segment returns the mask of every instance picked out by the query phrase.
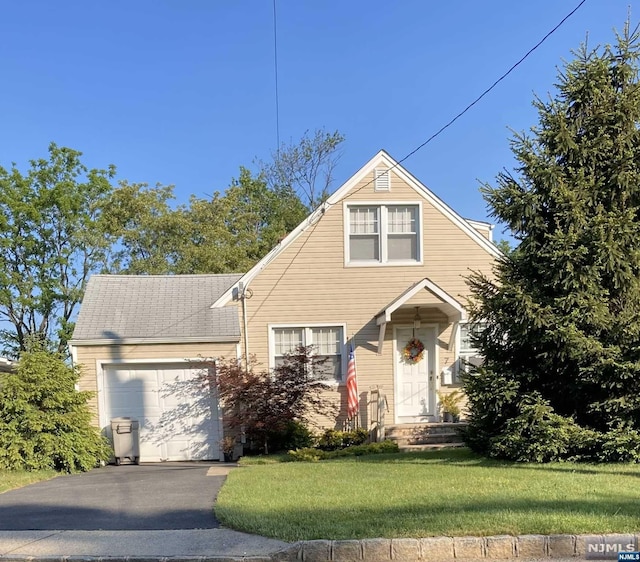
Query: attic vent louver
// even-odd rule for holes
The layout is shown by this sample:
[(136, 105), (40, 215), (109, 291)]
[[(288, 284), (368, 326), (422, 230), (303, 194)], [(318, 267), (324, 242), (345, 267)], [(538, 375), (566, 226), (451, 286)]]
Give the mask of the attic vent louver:
[(390, 171), (387, 169), (379, 169), (374, 170), (375, 178), (375, 191), (390, 191)]

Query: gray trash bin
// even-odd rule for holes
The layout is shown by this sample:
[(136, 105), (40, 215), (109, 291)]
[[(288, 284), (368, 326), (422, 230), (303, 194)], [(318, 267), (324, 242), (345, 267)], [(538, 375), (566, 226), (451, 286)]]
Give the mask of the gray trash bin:
[(139, 442), (139, 422), (129, 417), (119, 417), (111, 420), (111, 425), (116, 466), (125, 463), (138, 465), (140, 461)]

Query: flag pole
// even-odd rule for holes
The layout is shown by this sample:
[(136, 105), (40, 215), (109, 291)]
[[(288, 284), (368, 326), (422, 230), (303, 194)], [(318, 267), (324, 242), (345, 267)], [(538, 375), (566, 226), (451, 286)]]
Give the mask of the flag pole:
[(357, 428), (358, 422), (359, 400), (357, 381), (357, 370), (355, 353), (356, 349), (355, 340), (355, 336), (352, 334), (349, 347), (349, 356), (346, 382), (347, 398), (347, 416), (349, 427), (353, 430)]

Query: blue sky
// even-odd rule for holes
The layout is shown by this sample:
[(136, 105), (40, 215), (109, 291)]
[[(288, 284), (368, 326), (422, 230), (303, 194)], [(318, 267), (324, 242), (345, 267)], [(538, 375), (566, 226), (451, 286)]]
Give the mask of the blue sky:
[[(117, 166), (119, 179), (135, 182), (174, 184), (178, 202), (224, 190), (241, 165), (251, 167), (255, 158), (266, 159), (276, 147), (273, 0), (220, 1), (214, 0), (112, 0), (108, 2), (24, 0), (3, 3), (0, 21), (0, 52), (2, 125), (0, 129), (0, 165), (26, 167), (29, 159), (45, 156), (50, 141), (82, 151), (89, 167)], [(397, 159), (402, 159), (481, 93), (578, 4), (578, 0), (506, 1), (346, 0), (277, 0), (278, 73), (281, 141), (296, 141), (307, 129), (339, 130), (346, 137), (334, 187), (338, 186), (382, 147)], [(544, 97), (552, 90), (558, 67), (589, 34), (589, 45), (613, 41), (613, 28), (622, 28), (630, 5), (632, 21), (638, 21), (633, 2), (626, 0), (588, 0), (579, 11), (492, 92), (439, 137), (405, 162), (404, 166), (463, 216), (486, 221), (488, 209), (478, 191), (479, 181), (492, 182), (498, 172), (514, 165), (509, 149), (510, 128), (524, 131), (536, 123), (536, 113), (531, 104), (534, 94)]]

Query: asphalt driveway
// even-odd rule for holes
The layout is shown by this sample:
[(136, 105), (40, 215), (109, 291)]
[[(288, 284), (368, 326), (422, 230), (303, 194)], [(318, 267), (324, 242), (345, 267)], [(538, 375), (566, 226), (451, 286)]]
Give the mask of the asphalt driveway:
[(213, 502), (225, 478), (224, 471), (216, 470), (220, 463), (160, 463), (136, 465), (109, 466), (80, 474), (63, 476), (0, 494), (0, 530), (134, 530), (211, 529), (220, 527), (212, 511)]

